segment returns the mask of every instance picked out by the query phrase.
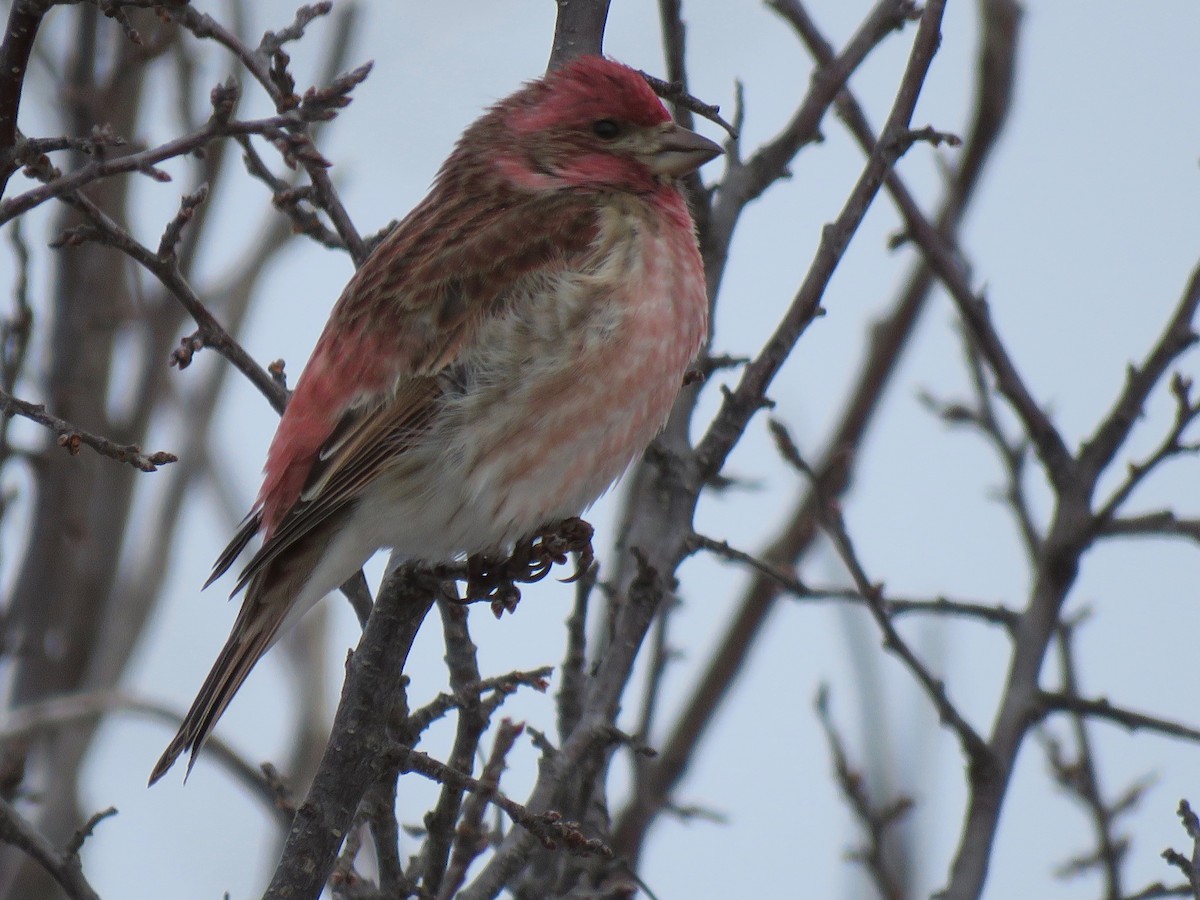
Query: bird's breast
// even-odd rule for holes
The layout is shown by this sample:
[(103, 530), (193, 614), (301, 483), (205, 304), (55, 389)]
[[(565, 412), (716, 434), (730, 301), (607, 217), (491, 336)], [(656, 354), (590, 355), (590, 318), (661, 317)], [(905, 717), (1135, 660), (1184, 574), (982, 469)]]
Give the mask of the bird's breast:
[(608, 488), (643, 450), (665, 423), (688, 367), (701, 348), (707, 330), (707, 304), (702, 266), (690, 228), (621, 208), (603, 211), (598, 236), (585, 266), (538, 272), (524, 279), (463, 362), (460, 392), (450, 401), (445, 419), (452, 431), (453, 463), (460, 471), (467, 505), (505, 545), (552, 519), (578, 514)]

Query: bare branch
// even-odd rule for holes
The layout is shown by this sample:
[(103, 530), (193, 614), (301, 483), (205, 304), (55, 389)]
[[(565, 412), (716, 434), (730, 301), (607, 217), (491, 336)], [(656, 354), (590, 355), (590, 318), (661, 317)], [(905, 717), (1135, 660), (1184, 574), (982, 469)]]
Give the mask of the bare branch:
[(498, 676), (467, 683), (453, 693), (441, 693), (429, 703), (413, 711), (407, 718), (406, 727), (415, 735), (420, 735), (434, 722), (453, 710), (461, 708), (465, 703), (476, 702), (485, 694), (492, 694), (483, 701), (483, 705), (493, 711), (501, 705), (506, 697), (515, 692), (519, 686), (527, 686), (544, 693), (547, 687), (547, 679), (553, 672), (552, 667), (543, 667), (535, 670), (525, 671), (514, 671)]
[[(0, 840), (24, 851), (51, 875), (71, 900), (99, 900), (99, 896), (88, 882), (83, 873), (78, 851), (83, 842), (81, 838), (65, 851), (60, 852), (6, 800), (0, 797)], [(86, 830), (87, 834), (99, 819), (112, 814), (116, 811), (109, 810), (90, 821)]]
[(1194, 897), (1191, 885), (1180, 885), (1168, 887), (1160, 882), (1156, 882), (1135, 894), (1128, 896), (1122, 900), (1160, 900), (1160, 898), (1179, 897)]
[(1108, 721), (1131, 731), (1145, 730), (1165, 736), (1177, 738), (1193, 742), (1200, 742), (1200, 729), (1178, 722), (1115, 706), (1105, 698), (1090, 699), (1059, 692), (1042, 691), (1037, 699), (1037, 716), (1043, 717), (1051, 713), (1063, 711), (1093, 719)]
[(766, 392), (772, 380), (807, 327), (821, 314), (820, 299), (852, 237), (894, 163), (911, 145), (908, 128), (919, 93), (940, 40), (940, 25), (944, 7), (944, 0), (932, 0), (925, 7), (909, 61), (897, 91), (897, 96), (880, 140), (874, 144), (866, 166), (837, 219), (824, 229), (816, 255), (803, 283), (775, 332), (756, 357), (744, 370), (738, 385), (725, 399), (718, 414), (697, 447), (698, 475), (704, 482), (719, 472), (727, 456), (755, 412), (762, 408)]
[(803, 6), (795, 0), (768, 0), (767, 5), (790, 24), (812, 49), (819, 46), (821, 52), (812, 54), (818, 63), (808, 95), (781, 133), (756, 151), (722, 186), (744, 204), (757, 197), (773, 182), (787, 175), (787, 166), (802, 147), (820, 137), (820, 122), (849, 79), (871, 52), (891, 34), (903, 28), (906, 22), (918, 18), (915, 4), (909, 0), (880, 0), (866, 16), (840, 55), (836, 55), (831, 45), (822, 37)]
[[(0, 744), (25, 739), (43, 730), (57, 729), (98, 719), (112, 712), (126, 712), (146, 716), (164, 723), (174, 731), (182, 720), (182, 712), (161, 704), (127, 695), (117, 691), (95, 691), (58, 696), (36, 703), (7, 710), (4, 726), (0, 731)], [(279, 804), (278, 780), (246, 760), (218, 736), (212, 736), (206, 744), (206, 755), (223, 767), (247, 789), (251, 796), (259, 798), (266, 808), (277, 814), (285, 825), (290, 821), (291, 813)]]
[[(635, 862), (650, 824), (685, 771), (692, 755), (753, 646), (754, 639), (765, 623), (780, 588), (770, 578), (758, 578), (744, 597), (670, 734), (655, 769), (655, 778), (618, 817), (614, 830), (614, 847)], [(835, 431), (827, 461), (822, 466), (822, 482), (831, 493), (841, 492), (849, 480), (855, 451), (878, 405), (900, 353), (929, 292), (930, 278), (918, 271), (901, 298), (891, 320), (873, 330), (872, 346), (859, 383), (848, 402), (844, 419)], [(690, 493), (709, 480), (695, 473), (686, 455), (673, 472), (661, 475), (648, 464), (635, 476), (633, 498), (624, 520), (625, 541), (636, 543), (641, 534), (652, 535), (662, 549), (658, 555), (669, 564), (675, 552), (686, 553), (686, 539), (692, 533)], [(972, 131), (972, 139), (983, 141), (971, 151), (975, 165), (961, 172), (948, 198), (943, 227), (953, 230), (975, 182), (1008, 103), (992, 101), (1010, 96), (1005, 78), (1012, 70), (998, 65), (981, 82), (980, 93), (989, 95), (988, 125)], [(717, 289), (732, 233), (742, 206), (732, 202), (722, 206), (726, 191), (722, 184), (707, 223), (701, 220), (702, 242), (711, 292)], [(804, 501), (790, 517), (784, 533), (762, 557), (772, 562), (793, 560), (809, 545), (815, 530), (811, 501)], [(753, 414), (754, 410), (739, 411), (733, 421), (722, 411), (700, 446), (731, 447)], [(915, 78), (913, 67), (931, 51), (936, 38), (941, 7), (931, 5), (922, 21), (905, 78)], [(692, 400), (685, 392), (666, 437), (684, 443)], [(987, 42), (990, 52), (1003, 57), (1014, 45), (1004, 39)], [(892, 113), (898, 115), (907, 103), (905, 96), (897, 96)], [(720, 461), (700, 460), (708, 472), (720, 467)], [(678, 437), (671, 427), (680, 422)], [(723, 432), (715, 436), (718, 422)]]
[(472, 792), (463, 804), (462, 814), (457, 828), (453, 850), (441, 890), (438, 895), (439, 900), (450, 900), (464, 882), (471, 863), (488, 846), (488, 836), (483, 827), (483, 820), (487, 805), (498, 793), (500, 778), (506, 766), (506, 758), (524, 729), (523, 725), (507, 719), (503, 719), (494, 739), (492, 751), (481, 773), (478, 790)]
[(565, 738), (577, 725), (582, 712), (587, 660), (587, 622), (589, 603), (592, 592), (596, 585), (598, 567), (594, 565), (576, 582), (575, 598), (571, 614), (566, 624), (567, 642), (564, 658), (561, 668), (561, 685), (557, 699), (559, 738)]
[(833, 722), (829, 706), (829, 689), (822, 684), (814, 704), (833, 759), (835, 775), (843, 797), (849, 804), (857, 822), (866, 831), (867, 842), (849, 853), (850, 858), (864, 867), (882, 900), (902, 900), (907, 896), (903, 883), (889, 865), (885, 848), (889, 832), (913, 807), (913, 799), (901, 796), (881, 806), (873, 802), (863, 775), (852, 767), (843, 742)]
[(345, 249), (345, 245), (336, 233), (325, 226), (308, 205), (312, 198), (311, 188), (298, 187), (286, 180), (276, 177), (260, 156), (247, 135), (236, 138), (243, 151), (243, 160), (250, 175), (263, 182), (272, 192), (273, 205), (290, 218), (296, 231), (331, 249)]
[[(263, 47), (253, 52), (235, 35), (207, 14), (200, 13), (189, 5), (171, 9), (170, 16), (198, 37), (211, 39), (230, 50), (268, 93), (281, 116), (298, 106), (299, 98), (282, 88), (277, 72), (272, 71), (273, 61), (278, 62), (275, 53), (267, 53)], [(338, 196), (327, 171), (327, 165), (311, 144), (309, 123), (292, 121), (287, 138), (289, 151), (310, 177), (317, 205), (325, 211), (357, 267), (365, 260), (368, 250)], [(369, 67), (361, 67), (348, 77), (365, 78)], [(328, 4), (318, 4), (315, 8), (320, 12), (328, 9)], [(302, 14), (298, 13), (297, 23), (301, 22)]]
[[(960, 254), (947, 234), (928, 221), (895, 171), (891, 169), (886, 176), (886, 186), (905, 221), (907, 232), (919, 246), (927, 263), (946, 287), (984, 357), (996, 375), (998, 387), (1017, 413), (1055, 484), (1073, 477), (1075, 467), (1064, 441), (1046, 415), (1034, 400), (991, 323), (986, 304), (970, 287)], [(875, 153), (878, 143), (859, 104), (847, 90), (839, 95), (837, 102), (839, 113), (865, 152)], [(820, 45), (812, 37), (801, 33), (813, 54), (819, 61), (828, 58), (828, 48)], [(889, 135), (886, 126), (880, 137)]]
[(82, 446), (88, 446), (100, 454), (129, 465), (144, 472), (154, 472), (161, 466), (178, 461), (178, 456), (161, 450), (146, 456), (137, 445), (123, 445), (79, 428), (46, 412), (44, 405), (31, 403), (14, 397), (0, 387), (0, 411), (7, 416), (18, 415), (44, 426), (55, 434), (57, 444), (72, 455), (77, 455)]
[(11, 4), (3, 40), (0, 46), (0, 198), (4, 195), (8, 180), (20, 165), (15, 158), (15, 151), (19, 135), (17, 121), (27, 67), (41, 22), (48, 8), (45, 4), (31, 0), (15, 0)]
[[(900, 635), (892, 622), (889, 602), (884, 597), (882, 585), (871, 582), (857, 556), (838, 507), (819, 496), (819, 487), (814, 479), (811, 489), (818, 494), (818, 513), (822, 524), (860, 594), (866, 598), (868, 608), (884, 636), (884, 647), (897, 656), (913, 675), (937, 709), (941, 722), (953, 729), (972, 769), (987, 768), (992, 762), (990, 748), (951, 702), (944, 682), (934, 677)], [(785, 428), (778, 421), (771, 421), (771, 430), (782, 453), (798, 469), (812, 480), (815, 474), (800, 456)]]
[(1162, 856), (1170, 864), (1181, 870), (1187, 879), (1195, 900), (1200, 900), (1200, 819), (1192, 810), (1187, 800), (1183, 799), (1179, 802), (1178, 813), (1187, 834), (1193, 843), (1191, 857), (1170, 848), (1163, 851)]
[(303, 36), (308, 25), (317, 18), (325, 16), (331, 12), (333, 5), (329, 0), (322, 0), (322, 2), (302, 6), (298, 8), (293, 22), (278, 32), (266, 31), (256, 51), (261, 54), (276, 53), (287, 43), (299, 41)]
[(1110, 518), (1101, 527), (1100, 537), (1157, 537), (1170, 536), (1181, 537), (1200, 543), (1200, 519), (1179, 518), (1172, 510), (1161, 510), (1136, 516)]
[(680, 81), (664, 81), (644, 71), (639, 72), (659, 96), (680, 108), (696, 113), (720, 126), (734, 139), (738, 136), (738, 130), (719, 115), (720, 106), (705, 103), (688, 92)]
[[(1103, 794), (1089, 724), (1084, 714), (1076, 712), (1070, 715), (1076, 753), (1068, 759), (1059, 743), (1049, 736), (1045, 738), (1047, 753), (1056, 781), (1082, 804), (1089, 814), (1095, 839), (1095, 852), (1074, 858), (1059, 869), (1060, 877), (1097, 869), (1104, 875), (1106, 900), (1119, 900), (1123, 895), (1121, 866), (1128, 848), (1128, 839), (1116, 832), (1116, 820), (1121, 813), (1127, 811), (1141, 794), (1141, 788), (1128, 792), (1125, 798), (1110, 806)], [(1073, 642), (1077, 622), (1068, 622), (1059, 629), (1058, 642), (1063, 696), (1075, 698), (1080, 694)]]
[(319, 895), (334, 865), (339, 846), (369, 785), (380, 775), (379, 761), (390, 744), (388, 707), (402, 697), (403, 664), (420, 625), (441, 589), (440, 581), (403, 566), (386, 578), (362, 637), (349, 662), (341, 699), (327, 748), (310, 791), (298, 811), (265, 899)]
[[(825, 586), (811, 586), (764, 560), (734, 548), (725, 541), (719, 541), (695, 533), (690, 542), (695, 549), (704, 549), (719, 557), (745, 565), (769, 579), (785, 592), (799, 600), (844, 602), (856, 605), (867, 605), (871, 601), (856, 589)], [(908, 598), (888, 597), (888, 608), (894, 618), (908, 613), (963, 617), (1001, 626), (1012, 632), (1016, 625), (1020, 614), (1000, 604), (989, 604), (939, 597), (927, 600)]]
[(604, 29), (611, 0), (556, 0), (558, 9), (550, 59), (546, 71), (553, 70), (582, 55), (602, 54)]
[[(1126, 478), (1112, 492), (1109, 498), (1101, 504), (1096, 514), (1097, 524), (1101, 527), (1115, 515), (1141, 482), (1165, 461), (1181, 454), (1194, 454), (1200, 451), (1200, 445), (1182, 443), (1183, 435), (1200, 414), (1200, 403), (1193, 402), (1191, 397), (1192, 381), (1176, 373), (1171, 382), (1171, 390), (1176, 402), (1176, 414), (1172, 426), (1159, 445), (1144, 462), (1129, 464)], [(1088, 452), (1085, 448), (1081, 453), (1081, 461), (1087, 456)], [(1200, 286), (1196, 297), (1200, 301)], [(1134, 380), (1136, 376), (1131, 374), (1130, 381)], [(1200, 278), (1200, 268), (1196, 274)]]
[(14, 222), (9, 235), (18, 264), (13, 291), (13, 313), (0, 324), (0, 387), (12, 394), (17, 381), (23, 369), (33, 324), (33, 312), (29, 296), (29, 272), (30, 260), (29, 249), (23, 237), (20, 222)]
[(163, 183), (171, 178), (155, 164), (188, 155), (219, 139), (251, 135), (263, 135), (275, 141), (287, 158), (290, 153), (295, 160), (303, 160), (304, 145), (295, 143), (287, 136), (289, 131), (308, 123), (317, 113), (311, 109), (307, 114), (302, 107), (294, 112), (252, 121), (226, 120), (217, 113), (202, 127), (191, 133), (138, 153), (100, 159), (65, 174), (56, 174), (56, 170), (48, 170), (46, 183), (0, 203), (0, 225), (51, 199), (71, 194), (96, 181), (122, 174), (141, 173)]
[(1041, 551), (1043, 536), (1031, 508), (1025, 485), (1026, 462), (1028, 457), (1028, 444), (1026, 440), (1010, 438), (1000, 420), (992, 400), (992, 388), (977, 347), (964, 330), (962, 343), (974, 394), (974, 406), (939, 401), (926, 392), (919, 398), (945, 422), (952, 426), (968, 425), (976, 429), (994, 449), (1005, 471), (1006, 485), (1003, 495), (1016, 523), (1029, 560), (1036, 562)]
[(244, 374), (280, 413), (286, 404), (286, 393), (271, 375), (258, 364), (224, 328), (201, 301), (180, 271), (177, 260), (160, 258), (136, 240), (89, 199), (79, 193), (64, 199), (89, 217), (93, 229), (87, 239), (99, 240), (120, 250), (153, 274), (183, 306), (200, 327), (198, 331), (182, 341), (180, 355), (173, 357), (174, 363), (184, 368), (197, 348), (210, 347), (216, 350)]
[[(458, 718), (455, 739), (448, 761), (449, 767), (469, 775), (483, 735), (489, 723), (489, 713), (481, 707), (479, 693), (467, 693), (467, 687), (480, 681), (475, 645), (471, 639), (468, 627), (468, 607), (456, 599), (439, 599), (438, 609), (441, 615), (446, 649), (445, 659), (449, 673), (451, 688), (459, 695)], [(424, 870), (421, 883), (424, 890), (435, 896), (441, 892), (449, 854), (453, 843), (463, 792), (461, 787), (443, 782), (443, 788), (433, 809), (425, 818), (427, 836), (423, 850)]]
[(1150, 393), (1160, 381), (1174, 360), (1198, 340), (1193, 324), (1200, 302), (1200, 265), (1193, 271), (1182, 296), (1164, 331), (1140, 366), (1129, 368), (1124, 389), (1091, 437), (1082, 444), (1079, 457), (1081, 465), (1095, 477), (1110, 463), (1132, 430)]
[(497, 807), (550, 850), (558, 849), (560, 844), (574, 853), (611, 856), (611, 850), (600, 841), (586, 838), (575, 823), (565, 821), (555, 812), (534, 813), (528, 808), (511, 800), (489, 785), (441, 763), (426, 754), (403, 747), (395, 748), (402, 771), (418, 773), (441, 784), (478, 795)]

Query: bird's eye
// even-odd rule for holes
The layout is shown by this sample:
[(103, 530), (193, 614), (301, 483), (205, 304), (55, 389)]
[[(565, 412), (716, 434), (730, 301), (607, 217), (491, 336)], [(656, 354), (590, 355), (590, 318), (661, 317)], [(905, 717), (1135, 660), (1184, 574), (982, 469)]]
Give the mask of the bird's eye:
[(616, 122), (610, 119), (603, 119), (595, 121), (592, 125), (592, 131), (598, 137), (606, 141), (615, 139), (620, 134), (620, 127)]

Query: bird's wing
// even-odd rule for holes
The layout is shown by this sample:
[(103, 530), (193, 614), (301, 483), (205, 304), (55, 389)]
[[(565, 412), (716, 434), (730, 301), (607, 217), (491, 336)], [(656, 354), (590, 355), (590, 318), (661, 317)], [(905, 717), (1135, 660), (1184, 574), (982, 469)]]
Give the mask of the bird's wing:
[(489, 318), (501, 312), (513, 286), (535, 271), (578, 267), (597, 235), (595, 206), (572, 194), (538, 197), (503, 194), (503, 202), (479, 210), (478, 196), (452, 203), (435, 192), (384, 240), (348, 283), (297, 385), (269, 450), (264, 481), (256, 507), (216, 563), (209, 584), (224, 573), (261, 528), (267, 537), (240, 577), (235, 593), (299, 539), (348, 505), (381, 470), (382, 464), (405, 450), (429, 426), (444, 387), (436, 375), (457, 360)]

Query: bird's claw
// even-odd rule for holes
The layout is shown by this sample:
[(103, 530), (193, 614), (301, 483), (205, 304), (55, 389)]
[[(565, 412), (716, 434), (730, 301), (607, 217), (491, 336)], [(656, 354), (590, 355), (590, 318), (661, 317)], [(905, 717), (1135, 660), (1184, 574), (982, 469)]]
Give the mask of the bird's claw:
[(595, 530), (590, 524), (581, 518), (573, 517), (559, 524), (556, 536), (562, 543), (561, 558), (556, 558), (555, 562), (566, 563), (566, 554), (573, 551), (577, 554), (575, 570), (571, 576), (560, 580), (564, 583), (574, 583), (590, 571), (595, 561), (592, 539)]
[(513, 613), (522, 595), (516, 584), (530, 584), (540, 581), (548, 575), (555, 564), (565, 564), (571, 552), (578, 554), (575, 573), (562, 581), (566, 583), (575, 582), (592, 568), (594, 555), (591, 541), (594, 531), (591, 525), (579, 517), (573, 517), (550, 526), (517, 543), (509, 557), (502, 560), (494, 560), (482, 554), (473, 555), (467, 559), (467, 581), (465, 603), (488, 599), (497, 618), (506, 612)]

